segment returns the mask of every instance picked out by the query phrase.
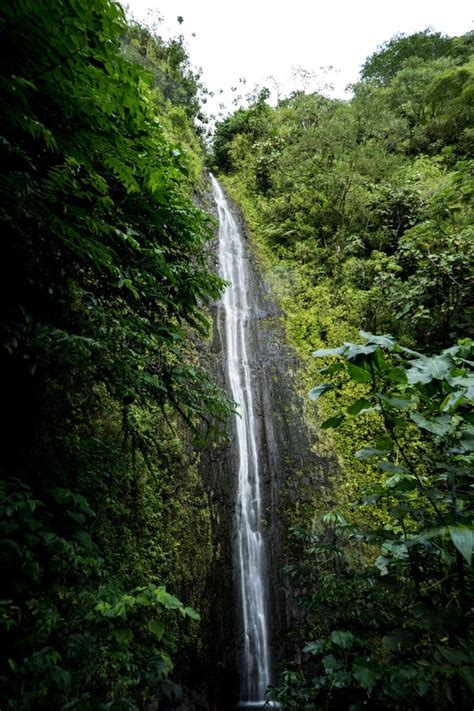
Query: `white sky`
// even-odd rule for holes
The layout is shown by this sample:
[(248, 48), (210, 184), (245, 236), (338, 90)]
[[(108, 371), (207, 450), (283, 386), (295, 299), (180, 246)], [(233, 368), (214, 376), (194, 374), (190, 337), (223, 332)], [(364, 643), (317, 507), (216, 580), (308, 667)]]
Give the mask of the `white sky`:
[[(320, 75), (320, 80), (313, 80), (304, 88), (321, 90), (326, 82), (334, 83), (333, 96), (344, 97), (344, 87), (357, 80), (361, 64), (379, 45), (399, 32), (410, 34), (430, 26), (444, 34), (452, 35), (463, 34), (473, 28), (474, 6), (467, 0), (292, 0), (285, 2), (277, 0), (154, 0), (124, 0), (137, 20), (155, 19), (158, 14), (164, 19), (158, 30), (164, 36), (184, 34), (192, 64), (203, 69), (202, 78), (206, 86), (217, 95), (210, 103), (212, 111), (218, 112), (221, 101), (228, 110), (232, 110), (232, 101), (237, 95), (248, 93), (257, 85), (275, 86), (268, 77), (275, 76), (283, 95), (295, 88), (303, 88), (301, 82), (292, 78), (292, 69), (298, 66)], [(319, 68), (333, 65), (338, 71), (325, 77)], [(176, 20), (181, 15), (185, 20), (180, 26)], [(246, 78), (246, 84), (239, 83), (239, 78)], [(230, 90), (233, 85), (238, 91)]]

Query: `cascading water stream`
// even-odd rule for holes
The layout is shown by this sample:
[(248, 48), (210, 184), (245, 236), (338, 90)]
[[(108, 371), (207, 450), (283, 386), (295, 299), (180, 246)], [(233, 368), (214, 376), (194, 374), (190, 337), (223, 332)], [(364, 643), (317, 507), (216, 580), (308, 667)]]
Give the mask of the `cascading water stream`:
[(222, 335), (225, 340), (227, 378), (232, 397), (238, 405), (239, 413), (235, 419), (236, 438), (238, 453), (237, 489), (235, 510), (236, 532), (235, 558), (239, 588), (238, 593), (241, 609), (243, 638), (241, 706), (246, 707), (263, 705), (266, 689), (270, 683), (270, 666), (266, 596), (266, 569), (265, 548), (261, 528), (261, 512), (262, 506), (259, 455), (258, 431), (255, 412), (256, 406), (250, 366), (251, 344), (249, 340), (249, 323), (251, 312), (248, 296), (250, 289), (249, 267), (241, 231), (233, 217), (226, 199), (217, 180), (211, 175), (214, 196), (219, 214), (219, 273), (229, 284), (224, 293), (222, 300), (225, 327)]

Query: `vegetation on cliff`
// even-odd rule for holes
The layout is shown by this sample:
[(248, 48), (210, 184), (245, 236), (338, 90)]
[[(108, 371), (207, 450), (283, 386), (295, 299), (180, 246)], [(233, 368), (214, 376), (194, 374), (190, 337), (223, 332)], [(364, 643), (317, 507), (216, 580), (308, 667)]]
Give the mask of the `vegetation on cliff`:
[(288, 339), (302, 359), (302, 392), (311, 392), (306, 415), (319, 435), (319, 450), (337, 452), (341, 470), (326, 490), (314, 492), (312, 505), (293, 505), (286, 516), (294, 537), (288, 541), (288, 568), (301, 610), (291, 632), (294, 651), (275, 694), (286, 708), (470, 708), (474, 689), (472, 646), (472, 508), (473, 418), (472, 331), (472, 269), (474, 248), (472, 214), (472, 104), (474, 72), (471, 35), (449, 38), (429, 31), (394, 38), (367, 59), (350, 101), (339, 101), (317, 94), (295, 93), (271, 108), (264, 91), (249, 109), (240, 109), (217, 126), (213, 159), (228, 189), (243, 208), (269, 281), (279, 302)]

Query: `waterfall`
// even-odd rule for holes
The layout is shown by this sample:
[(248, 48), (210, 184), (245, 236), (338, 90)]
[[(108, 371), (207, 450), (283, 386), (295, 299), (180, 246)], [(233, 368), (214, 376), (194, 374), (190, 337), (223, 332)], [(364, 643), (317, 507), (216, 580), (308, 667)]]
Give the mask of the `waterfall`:
[(242, 664), (241, 707), (263, 706), (266, 688), (270, 683), (270, 664), (266, 599), (266, 563), (265, 548), (261, 527), (262, 508), (261, 477), (259, 466), (260, 445), (257, 426), (255, 394), (252, 385), (250, 358), (252, 351), (249, 335), (252, 306), (249, 302), (250, 284), (249, 264), (243, 237), (217, 180), (211, 175), (214, 197), (219, 213), (219, 274), (229, 283), (222, 298), (222, 305), (225, 325), (222, 335), (225, 345), (227, 382), (233, 399), (238, 405), (238, 413), (235, 418), (236, 442), (238, 453), (235, 517), (236, 534), (235, 557), (243, 638), (242, 649)]

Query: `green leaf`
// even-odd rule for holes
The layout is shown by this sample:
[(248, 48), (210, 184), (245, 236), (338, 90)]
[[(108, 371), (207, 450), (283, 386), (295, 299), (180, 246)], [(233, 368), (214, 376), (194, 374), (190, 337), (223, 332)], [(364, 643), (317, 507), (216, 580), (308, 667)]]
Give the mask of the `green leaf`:
[(433, 418), (427, 418), (419, 413), (411, 413), (410, 416), (411, 420), (421, 428), (439, 436), (443, 436), (449, 433), (451, 429), (451, 417), (447, 415), (440, 416), (435, 419)]
[(373, 457), (381, 457), (387, 455), (388, 450), (371, 447), (367, 447), (359, 450), (354, 454), (358, 459), (363, 460), (369, 459)]
[(151, 633), (155, 635), (158, 640), (162, 639), (165, 629), (165, 625), (163, 621), (159, 619), (155, 618), (149, 620), (147, 624), (147, 628)]
[(113, 637), (116, 639), (119, 644), (124, 645), (128, 644), (132, 641), (133, 637), (133, 630), (126, 628), (119, 629), (114, 629), (112, 633)]
[(355, 637), (351, 632), (345, 631), (333, 631), (331, 634), (331, 641), (338, 646), (344, 649), (350, 649), (353, 645), (355, 641)]
[(401, 384), (407, 384), (408, 380), (406, 372), (403, 368), (399, 367), (392, 367), (388, 372), (388, 378), (394, 382)]
[(375, 565), (379, 570), (381, 575), (383, 576), (388, 575), (389, 570), (388, 569), (389, 561), (385, 556), (381, 555), (376, 559), (375, 564)]
[(374, 687), (379, 677), (379, 675), (370, 663), (359, 657), (354, 662), (352, 669), (353, 675), (363, 689), (370, 690)]
[(307, 644), (306, 644), (303, 650), (305, 653), (312, 654), (317, 654), (321, 653), (325, 650), (326, 644), (324, 640), (316, 640)]
[(416, 637), (413, 632), (407, 630), (398, 630), (383, 637), (382, 641), (383, 645), (387, 650), (392, 651), (401, 651), (403, 647), (405, 647), (412, 644), (416, 641)]
[(421, 680), (417, 682), (417, 688), (418, 692), (421, 697), (425, 696), (432, 688), (432, 684), (430, 681), (426, 680)]
[(317, 401), (322, 394), (326, 392), (334, 389), (334, 384), (330, 383), (324, 383), (314, 388), (308, 393), (308, 397), (313, 401)]
[(462, 388), (462, 391), (468, 400), (473, 401), (474, 399), (474, 375), (470, 374), (466, 377), (462, 376), (457, 376), (449, 379), (449, 383), (453, 386)]
[(405, 409), (409, 408), (412, 403), (410, 399), (399, 398), (386, 395), (382, 394), (378, 394), (379, 398), (390, 407), (397, 409)]
[(434, 379), (441, 380), (447, 379), (451, 374), (454, 364), (449, 356), (440, 355), (431, 357), (431, 358), (424, 356), (410, 362), (411, 367), (406, 372), (407, 379), (410, 384), (426, 384), (430, 382)]
[(459, 669), (459, 673), (463, 679), (469, 687), (472, 693), (474, 693), (474, 670), (471, 664), (470, 666), (463, 666)]
[(388, 349), (389, 350), (393, 350), (395, 346), (395, 339), (389, 334), (378, 336), (372, 334), (368, 332), (361, 330), (359, 332), (361, 336), (369, 342)]
[(442, 412), (448, 412), (456, 410), (459, 406), (461, 404), (466, 401), (465, 395), (465, 391), (461, 390), (459, 391), (452, 392), (445, 396), (440, 408)]
[(474, 427), (470, 426), (466, 426), (462, 431), (460, 437), (460, 443), (464, 452), (470, 452), (474, 451)]
[(456, 548), (466, 560), (469, 566), (471, 565), (472, 559), (472, 555), (474, 544), (474, 529), (462, 526), (450, 527), (450, 536), (453, 543)]
[(367, 356), (372, 354), (377, 351), (378, 347), (376, 344), (364, 344), (366, 345), (350, 343), (345, 343), (344, 346), (345, 346), (344, 355), (347, 360), (354, 360), (359, 358), (360, 360), (367, 360), (364, 358), (360, 358), (362, 356)]
[(377, 463), (377, 466), (384, 471), (389, 472), (393, 474), (403, 474), (407, 471), (405, 467), (394, 463), (385, 459), (383, 459)]
[(372, 378), (370, 372), (351, 363), (347, 364), (347, 370), (349, 374), (352, 379), (358, 382), (371, 382)]
[(328, 429), (333, 428), (333, 429), (337, 428), (341, 425), (345, 418), (343, 414), (339, 416), (334, 416), (327, 419), (323, 421), (321, 425), (321, 429)]
[(388, 451), (392, 451), (394, 447), (393, 441), (390, 437), (386, 436), (381, 436), (376, 438), (375, 443), (376, 448), (382, 450)]
[(182, 604), (179, 599), (172, 595), (167, 592), (163, 587), (160, 587), (155, 590), (155, 595), (158, 601), (167, 609), (178, 609), (182, 607)]
[[(418, 483), (414, 477), (400, 473), (396, 473), (387, 479), (382, 485), (384, 490), (391, 490), (394, 492), (402, 492), (413, 491), (418, 487)], [(411, 511), (410, 507), (397, 506), (391, 509), (395, 516), (397, 511), (405, 514)]]
[(329, 511), (322, 516), (322, 521), (330, 526), (339, 527), (347, 526), (347, 521), (341, 513), (337, 511)]
[(380, 347), (377, 347), (374, 353), (374, 362), (377, 369), (381, 371), (385, 371), (385, 372), (390, 370), (390, 364), (385, 357), (384, 353)]
[(330, 675), (339, 670), (343, 667), (343, 662), (335, 657), (336, 656), (332, 655), (326, 655), (323, 659), (323, 665), (326, 673)]
[(356, 416), (367, 411), (368, 410), (372, 409), (372, 403), (365, 398), (361, 398), (355, 402), (347, 408), (347, 412), (351, 415)]
[(335, 373), (346, 369), (343, 363), (333, 363), (325, 368), (319, 369), (319, 373), (323, 375), (331, 375)]
[(443, 656), (450, 664), (457, 667), (463, 664), (469, 662), (469, 657), (462, 650), (449, 648), (442, 645), (437, 645), (436, 648), (437, 652)]
[(329, 356), (335, 356), (342, 355), (345, 350), (345, 346), (340, 347), (331, 349), (321, 349), (317, 350), (312, 353), (313, 357), (317, 358)]
[(201, 619), (200, 615), (197, 611), (190, 607), (184, 607), (180, 609), (180, 613), (184, 616), (186, 616), (194, 620), (198, 621)]

